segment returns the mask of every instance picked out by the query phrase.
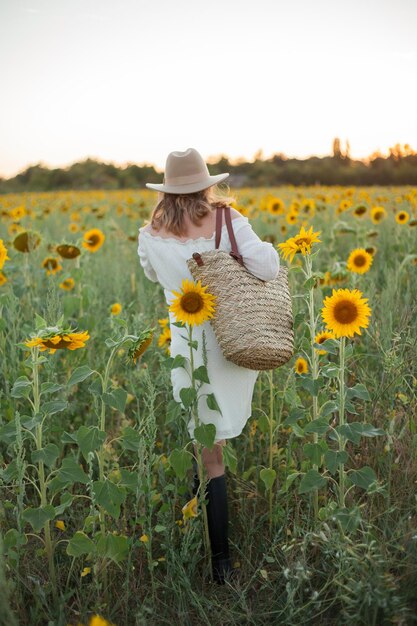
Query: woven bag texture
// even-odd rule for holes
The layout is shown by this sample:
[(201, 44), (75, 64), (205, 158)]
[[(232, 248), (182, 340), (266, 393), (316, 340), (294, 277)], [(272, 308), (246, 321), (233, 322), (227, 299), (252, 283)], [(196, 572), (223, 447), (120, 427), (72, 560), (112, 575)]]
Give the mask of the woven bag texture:
[(294, 344), (292, 301), (289, 288), (287, 267), (281, 264), (278, 276), (270, 281), (263, 281), (252, 274), (226, 251), (216, 249), (200, 253), (203, 264), (199, 265), (194, 258), (187, 259), (187, 265), (194, 279), (201, 281), (202, 286), (208, 286), (207, 291), (216, 296), (214, 317), (210, 319), (215, 335), (225, 358), (240, 366), (256, 370), (268, 370), (283, 366), (294, 354)]

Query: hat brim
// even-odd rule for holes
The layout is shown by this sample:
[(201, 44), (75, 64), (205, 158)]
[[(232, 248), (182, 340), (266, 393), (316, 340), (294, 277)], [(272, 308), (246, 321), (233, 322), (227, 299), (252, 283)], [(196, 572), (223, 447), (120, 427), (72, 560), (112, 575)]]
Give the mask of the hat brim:
[(229, 173), (225, 173), (211, 176), (204, 181), (196, 183), (178, 185), (160, 184), (146, 183), (146, 187), (158, 191), (166, 193), (181, 194), (193, 193), (208, 188), (225, 180), (229, 175)]

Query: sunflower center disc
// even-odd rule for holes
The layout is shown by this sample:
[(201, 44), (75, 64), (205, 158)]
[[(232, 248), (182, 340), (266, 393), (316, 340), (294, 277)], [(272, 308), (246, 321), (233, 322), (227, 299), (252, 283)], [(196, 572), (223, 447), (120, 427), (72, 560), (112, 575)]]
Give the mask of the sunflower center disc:
[(355, 265), (359, 267), (365, 265), (365, 257), (362, 255), (357, 255), (354, 260)]
[(181, 307), (188, 313), (196, 313), (202, 310), (203, 306), (203, 300), (199, 294), (194, 292), (190, 292), (183, 295), (181, 299)]
[(357, 309), (354, 303), (347, 301), (342, 301), (337, 303), (334, 309), (334, 316), (338, 323), (345, 324), (349, 324), (353, 322), (357, 319)]

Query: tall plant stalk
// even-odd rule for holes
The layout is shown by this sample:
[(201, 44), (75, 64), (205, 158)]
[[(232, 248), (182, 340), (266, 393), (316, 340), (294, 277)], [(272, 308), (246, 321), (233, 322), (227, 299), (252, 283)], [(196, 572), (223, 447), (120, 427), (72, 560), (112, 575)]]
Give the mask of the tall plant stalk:
[[(40, 399), (39, 376), (39, 348), (36, 346), (31, 348), (33, 376), (33, 410), (35, 419), (39, 419), (40, 415)], [(44, 539), (46, 554), (47, 554), (49, 571), (53, 594), (55, 599), (57, 598), (56, 579), (56, 574), (54, 560), (54, 547), (51, 536), (49, 519), (43, 526), (45, 539)], [(38, 475), (40, 490), (40, 495), (41, 507), (48, 505), (47, 492), (47, 482), (45, 478), (44, 460), (39, 459), (38, 464)], [(36, 449), (41, 450), (43, 445), (42, 441), (43, 437), (43, 420), (36, 423)]]
[[(308, 323), (310, 336), (311, 352), (311, 360), (312, 378), (314, 382), (318, 377), (319, 369), (318, 358), (318, 354), (314, 346), (314, 339), (316, 335), (316, 320), (314, 308), (314, 286), (311, 257), (308, 253), (305, 257), (305, 265), (306, 269), (305, 274), (310, 284), (308, 291), (308, 304), (309, 318)], [(318, 394), (314, 394), (312, 398), (312, 420), (316, 420), (318, 417)], [(314, 515), (317, 520), (319, 508), (318, 501), (318, 490), (314, 490), (313, 499)], [(318, 432), (313, 432), (313, 440), (314, 444), (318, 444)], [(318, 470), (318, 465), (313, 462), (313, 469)]]
[[(196, 445), (197, 449), (197, 457), (198, 475), (200, 483), (200, 491), (203, 495), (201, 502), (202, 507), (204, 530), (204, 539), (206, 554), (209, 554), (211, 548), (209, 535), (207, 509), (204, 498), (206, 483), (204, 468), (202, 457), (201, 444), (197, 441)], [(191, 404), (191, 411), (195, 424), (195, 428), (199, 427), (198, 411), (196, 408), (196, 403), (198, 405), (198, 401), (195, 377), (194, 376), (194, 363), (192, 329), (192, 325), (187, 325), (188, 329), (190, 356), (191, 382), (195, 397), (195, 401)]]
[[(339, 382), (339, 426), (345, 425), (345, 417), (344, 413), (345, 405), (345, 383), (344, 378), (345, 356), (345, 338), (343, 335), (340, 340), (340, 348), (339, 357), (340, 361)], [(339, 506), (345, 508), (345, 477), (344, 464), (342, 461), (339, 465)], [(339, 438), (339, 451), (344, 451), (346, 440), (342, 432)]]

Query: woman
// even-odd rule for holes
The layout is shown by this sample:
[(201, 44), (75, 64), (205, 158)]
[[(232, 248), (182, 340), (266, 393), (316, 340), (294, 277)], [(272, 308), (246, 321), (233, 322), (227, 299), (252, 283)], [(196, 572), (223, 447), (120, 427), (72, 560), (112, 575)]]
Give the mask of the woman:
[[(175, 298), (173, 291), (180, 291), (183, 278), (193, 279), (186, 262), (194, 253), (215, 249), (215, 228), (216, 211), (229, 204), (234, 198), (221, 196), (213, 187), (228, 177), (228, 173), (211, 176), (201, 155), (192, 147), (183, 152), (173, 151), (167, 157), (163, 184), (146, 184), (150, 188), (159, 191), (158, 202), (152, 213), (150, 224), (139, 228), (138, 254), (147, 279), (162, 284), (168, 306)], [(238, 366), (224, 358), (209, 321), (193, 327), (193, 337), (199, 343), (194, 358), (195, 368), (203, 364), (203, 329), (205, 332), (209, 383), (203, 384), (198, 402), (198, 417), (201, 422), (216, 424), (216, 440), (212, 452), (203, 447), (202, 456), (209, 480), (207, 484), (207, 510), (214, 580), (224, 585), (224, 577), (232, 571), (229, 553), (228, 536), (228, 509), (225, 470), (222, 457), (222, 448), (226, 439), (239, 436), (250, 416), (254, 386), (259, 372)], [(271, 243), (262, 241), (253, 230), (247, 218), (231, 207), (232, 224), (239, 252), (248, 271), (263, 280), (273, 280), (279, 272), (280, 262), (278, 253)], [(173, 325), (176, 317), (169, 311), (171, 335), (171, 356), (182, 355), (189, 357), (189, 348), (179, 327)], [(173, 368), (171, 374), (174, 400), (181, 402), (179, 392), (184, 387), (189, 387), (189, 376), (185, 368)], [(231, 252), (231, 246), (226, 225), (223, 225), (219, 248)], [(221, 412), (208, 408), (205, 395), (213, 392)], [(193, 418), (188, 425), (188, 433), (193, 438), (195, 425)], [(195, 474), (193, 493), (198, 489), (198, 478)], [(193, 439), (195, 457), (197, 454), (196, 441)]]

